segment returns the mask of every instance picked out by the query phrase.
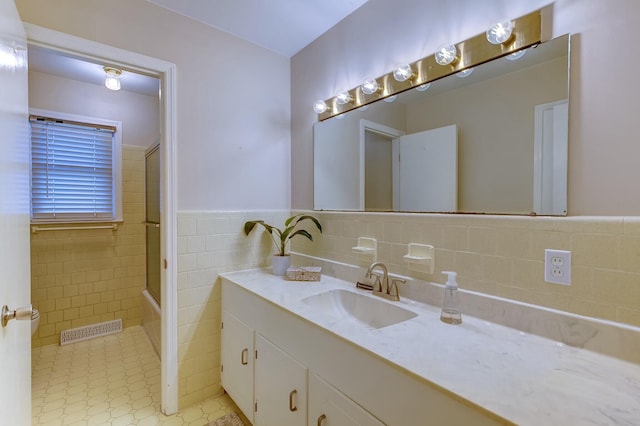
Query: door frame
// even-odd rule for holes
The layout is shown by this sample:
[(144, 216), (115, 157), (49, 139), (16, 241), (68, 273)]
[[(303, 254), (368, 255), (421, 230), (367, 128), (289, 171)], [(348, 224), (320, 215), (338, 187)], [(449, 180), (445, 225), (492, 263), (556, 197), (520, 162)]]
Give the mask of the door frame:
[(359, 124), (359, 179), (360, 183), (359, 188), (359, 207), (360, 211), (365, 211), (365, 151), (366, 133), (370, 132), (382, 135), (391, 139), (395, 139), (405, 135), (406, 132), (372, 121), (364, 119), (360, 119)]
[(25, 22), (23, 23), (27, 36), (27, 43), (92, 61), (107, 63), (132, 71), (158, 78), (161, 82), (160, 111), (161, 141), (161, 192), (162, 204), (161, 221), (161, 253), (165, 266), (161, 271), (161, 289), (163, 296), (163, 302), (161, 306), (161, 408), (163, 413), (167, 415), (176, 413), (178, 409), (178, 374), (177, 297), (177, 221), (176, 158), (177, 131), (176, 76), (176, 65), (166, 61), (67, 34)]

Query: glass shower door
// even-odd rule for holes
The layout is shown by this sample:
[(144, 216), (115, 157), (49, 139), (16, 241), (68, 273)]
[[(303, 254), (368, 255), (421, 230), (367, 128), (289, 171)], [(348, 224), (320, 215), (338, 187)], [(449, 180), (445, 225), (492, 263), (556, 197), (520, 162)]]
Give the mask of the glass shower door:
[(161, 301), (160, 280), (161, 263), (160, 242), (160, 158), (159, 146), (155, 146), (146, 153), (145, 164), (145, 189), (146, 219), (145, 223), (146, 227), (146, 267), (147, 289), (160, 306)]

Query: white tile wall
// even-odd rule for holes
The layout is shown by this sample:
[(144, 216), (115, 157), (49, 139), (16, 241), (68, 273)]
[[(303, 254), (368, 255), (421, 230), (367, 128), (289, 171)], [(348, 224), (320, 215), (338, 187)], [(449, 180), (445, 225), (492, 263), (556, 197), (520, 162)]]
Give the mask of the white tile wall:
[(220, 381), (220, 291), (218, 275), (225, 272), (270, 265), (270, 256), (272, 252), (271, 239), (260, 229), (256, 228), (249, 237), (243, 235), (243, 225), (245, 221), (263, 219), (268, 223), (279, 227), (288, 215), (289, 211), (254, 211), (250, 212), (178, 212), (178, 319), (179, 407), (186, 407), (222, 392)]

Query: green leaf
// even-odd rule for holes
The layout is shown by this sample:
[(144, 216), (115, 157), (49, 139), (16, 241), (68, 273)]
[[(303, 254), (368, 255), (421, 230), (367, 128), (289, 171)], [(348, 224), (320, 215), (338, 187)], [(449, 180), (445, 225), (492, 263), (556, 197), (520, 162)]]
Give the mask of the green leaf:
[(244, 234), (248, 236), (249, 234), (255, 227), (258, 223), (263, 223), (265, 222), (260, 220), (258, 221), (249, 221), (245, 222), (244, 227)]
[(289, 239), (292, 239), (294, 236), (299, 235), (305, 236), (307, 238), (311, 241), (313, 241), (313, 237), (312, 236), (308, 231), (302, 229), (296, 231), (292, 234), (290, 235)]

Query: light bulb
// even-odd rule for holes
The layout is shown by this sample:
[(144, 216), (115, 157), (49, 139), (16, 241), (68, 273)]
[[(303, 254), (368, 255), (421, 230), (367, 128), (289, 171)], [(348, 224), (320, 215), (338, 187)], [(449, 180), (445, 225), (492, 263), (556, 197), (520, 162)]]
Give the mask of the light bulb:
[(505, 21), (503, 22), (499, 22), (495, 24), (490, 28), (486, 32), (486, 37), (488, 41), (492, 44), (496, 45), (501, 44), (505, 42), (510, 39), (512, 34), (513, 28), (511, 21)]
[(373, 94), (377, 92), (379, 88), (379, 85), (375, 79), (368, 79), (363, 82), (363, 83), (361, 87), (363, 93), (367, 95), (369, 95)]
[(408, 64), (402, 64), (395, 69), (393, 73), (394, 77), (394, 79), (400, 82), (402, 82), (410, 79), (413, 75), (413, 71), (410, 65)]
[(338, 104), (343, 105), (348, 103), (352, 101), (352, 98), (348, 91), (343, 91), (336, 95), (336, 100)]
[(385, 102), (390, 103), (394, 102), (396, 100), (397, 96), (398, 95), (393, 95), (391, 96), (390, 96), (384, 99)]
[(416, 87), (416, 90), (420, 92), (426, 91), (429, 87), (430, 87), (431, 83), (426, 83), (421, 85), (420, 85)]
[(435, 54), (435, 59), (438, 64), (443, 65), (448, 65), (452, 63), (456, 59), (457, 51), (455, 45), (442, 45)]
[(121, 70), (109, 67), (104, 67), (105, 75), (105, 87), (110, 90), (116, 91), (121, 89), (120, 76), (123, 72)]
[(474, 70), (474, 68), (468, 68), (466, 69), (461, 71), (455, 74), (459, 77), (462, 78), (464, 78), (470, 75)]
[(522, 50), (517, 51), (506, 56), (506, 59), (511, 60), (516, 60), (521, 58), (525, 55), (527, 51), (526, 49), (522, 49)]
[(314, 104), (313, 106), (313, 110), (318, 114), (320, 114), (326, 112), (328, 109), (328, 107), (325, 101), (323, 100), (317, 100)]

